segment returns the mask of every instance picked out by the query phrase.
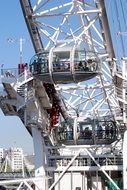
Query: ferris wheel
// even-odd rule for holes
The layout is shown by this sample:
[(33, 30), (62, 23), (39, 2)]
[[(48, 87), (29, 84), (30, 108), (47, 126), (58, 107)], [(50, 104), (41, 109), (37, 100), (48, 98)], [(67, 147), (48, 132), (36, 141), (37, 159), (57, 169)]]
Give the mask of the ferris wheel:
[[(118, 5), (115, 1), (93, 0), (36, 0), (20, 0), (22, 10), (35, 52), (27, 66), (19, 69), (19, 73), (15, 89), (5, 82), (3, 82), (5, 88), (10, 98), (19, 100), (18, 103), (12, 102), (8, 104), (5, 99), (1, 106), (3, 110), (7, 109), (20, 117), (28, 130), (33, 137), (35, 152), (36, 168), (35, 175), (38, 176), (42, 175), (46, 176), (46, 172), (53, 174), (58, 179), (50, 186), (49, 190), (55, 187), (63, 175), (71, 165), (76, 158), (78, 162), (81, 158), (85, 162), (87, 159), (85, 152), (81, 154), (79, 160), (78, 159), (80, 152), (79, 146), (84, 146), (84, 150), (89, 154), (87, 156), (98, 165), (93, 157), (98, 155), (97, 151), (103, 153), (103, 147), (110, 145), (110, 154), (114, 147), (113, 143), (117, 144), (122, 139), (126, 124), (126, 116), (127, 102), (126, 98), (127, 76), (127, 60), (125, 56), (126, 52), (124, 45), (123, 38), (120, 36), (121, 43), (116, 37), (120, 34), (117, 30), (121, 29), (118, 12)], [(55, 162), (55, 168), (58, 164), (56, 171), (45, 168), (49, 160)], [(58, 168), (65, 157), (68, 164), (64, 169)], [(114, 185), (118, 189), (119, 189), (108, 175), (102, 170), (103, 172)], [(126, 181), (126, 162), (124, 162), (125, 181)], [(111, 18), (111, 12), (114, 7), (116, 14), (113, 13)], [(88, 145), (90, 151), (86, 149), (84, 145)], [(118, 20), (118, 27), (113, 26)], [(57, 169), (62, 173), (57, 176)], [(123, 4), (121, 3), (121, 9), (123, 9)], [(72, 159), (68, 158), (69, 153)], [(106, 153), (109, 151), (107, 147)], [(81, 170), (78, 167), (78, 172)], [(123, 19), (125, 17), (123, 12)], [(51, 158), (55, 155), (55, 158)]]
[[(31, 71), (33, 68), (33, 74), (43, 81), (53, 84), (56, 90), (65, 104), (68, 113), (70, 117), (82, 120), (89, 118), (94, 119), (104, 118), (105, 119), (115, 119), (121, 112), (117, 96), (116, 88), (114, 84), (114, 78), (116, 70), (117, 60), (116, 62), (113, 46), (111, 40), (111, 36), (105, 10), (101, 14), (101, 10), (104, 6), (104, 2), (84, 1), (67, 1), (55, 2), (51, 1), (36, 1), (38, 2), (31, 1), (30, 8), (25, 8), (28, 2), (25, 0), (26, 4), (22, 1), (20, 1), (26, 15), (27, 22), (35, 49), (36, 55), (31, 60)], [(39, 64), (39, 58), (44, 62), (48, 61), (48, 65), (41, 64), (37, 72), (37, 64), (34, 69), (34, 62)], [(36, 39), (37, 31), (40, 39)]]

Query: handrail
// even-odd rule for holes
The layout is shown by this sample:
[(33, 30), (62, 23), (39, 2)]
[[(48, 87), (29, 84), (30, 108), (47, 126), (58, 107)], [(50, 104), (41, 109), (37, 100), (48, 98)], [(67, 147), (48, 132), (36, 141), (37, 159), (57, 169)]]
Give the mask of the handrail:
[[(123, 163), (122, 156), (120, 155), (113, 155), (113, 157), (109, 157), (106, 155), (101, 155), (101, 157), (99, 157), (99, 155), (94, 156), (94, 157), (98, 162), (100, 166), (109, 166), (122, 165)], [(71, 159), (72, 158), (68, 156), (64, 156), (60, 158), (59, 156), (57, 159), (57, 156), (51, 156), (53, 157), (49, 158), (49, 167), (63, 166), (67, 166), (68, 163)], [(91, 158), (87, 156), (85, 156), (79, 157), (81, 156), (77, 157), (73, 163), (72, 167), (73, 166), (91, 166), (89, 167), (95, 166), (95, 165)]]

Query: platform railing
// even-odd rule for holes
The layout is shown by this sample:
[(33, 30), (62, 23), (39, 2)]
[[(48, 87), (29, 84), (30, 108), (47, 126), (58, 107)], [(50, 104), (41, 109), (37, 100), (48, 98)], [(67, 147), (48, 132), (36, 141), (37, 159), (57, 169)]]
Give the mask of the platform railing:
[(27, 69), (24, 69), (21, 73), (20, 70), (17, 68), (8, 68), (6, 69), (1, 69), (1, 78), (6, 78), (10, 79), (8, 78), (12, 79), (12, 78), (17, 80), (17, 82), (21, 83), (32, 77), (32, 75), (29, 70), (30, 69), (25, 68)]
[[(100, 166), (119, 166), (117, 165), (121, 166), (123, 163), (122, 156), (120, 155), (101, 155), (103, 156), (98, 157), (100, 156), (94, 156), (95, 159)], [(53, 157), (49, 158), (49, 167), (63, 167), (68, 166), (66, 165), (70, 162), (71, 158), (66, 156), (67, 157), (63, 157), (59, 158), (51, 156)], [(77, 157), (74, 161), (72, 165), (73, 166), (88, 166), (93, 167), (91, 166), (96, 166), (96, 165), (90, 157)]]
[(26, 71), (25, 69), (23, 73), (22, 71), (22, 73), (18, 75), (18, 82), (22, 84), (22, 83), (26, 81), (32, 77), (33, 77), (29, 70), (27, 68)]
[(24, 173), (24, 174), (21, 172), (0, 172), (0, 180), (5, 179), (16, 179), (14, 178), (18, 179), (16, 178), (30, 177), (30, 176), (33, 177), (35, 176), (34, 172), (30, 172), (29, 176), (28, 173)]
[(123, 90), (121, 88), (117, 87), (116, 86), (116, 90), (118, 98), (122, 101), (127, 101), (127, 96), (125, 96), (125, 100), (123, 100)]
[(17, 79), (18, 77), (18, 69), (16, 68), (9, 68), (5, 69), (1, 69), (1, 78), (5, 77), (8, 78), (13, 78)]

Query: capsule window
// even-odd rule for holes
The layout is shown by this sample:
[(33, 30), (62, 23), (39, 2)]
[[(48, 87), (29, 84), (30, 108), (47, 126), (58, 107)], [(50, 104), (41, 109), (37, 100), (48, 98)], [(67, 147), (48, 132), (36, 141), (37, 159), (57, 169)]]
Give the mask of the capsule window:
[(62, 52), (53, 52), (53, 71), (56, 72), (65, 72), (70, 70), (70, 52), (69, 51), (65, 52), (64, 51)]
[(89, 72), (93, 72), (97, 71), (97, 65), (98, 67), (97, 63), (96, 54), (93, 52), (87, 52), (84, 50), (76, 50), (74, 56), (74, 65), (75, 71), (82, 71)]

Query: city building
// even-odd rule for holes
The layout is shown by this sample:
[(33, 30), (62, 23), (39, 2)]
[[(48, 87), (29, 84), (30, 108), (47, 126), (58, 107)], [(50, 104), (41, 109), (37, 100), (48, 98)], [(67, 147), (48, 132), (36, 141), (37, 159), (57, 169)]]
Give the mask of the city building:
[(18, 148), (14, 147), (15, 148), (10, 148), (8, 152), (8, 156), (11, 164), (11, 167), (12, 171), (20, 171), (21, 170), (22, 171), (24, 167), (23, 162), (23, 152), (22, 148)]
[(17, 171), (25, 172), (26, 170), (30, 172), (34, 170), (35, 165), (34, 164), (34, 157), (33, 153), (32, 155), (25, 154), (24, 156), (23, 150), (22, 148), (14, 147), (9, 148), (11, 149), (6, 149), (0, 148), (0, 170), (5, 172), (9, 171), (16, 172), (14, 171), (18, 172)]

